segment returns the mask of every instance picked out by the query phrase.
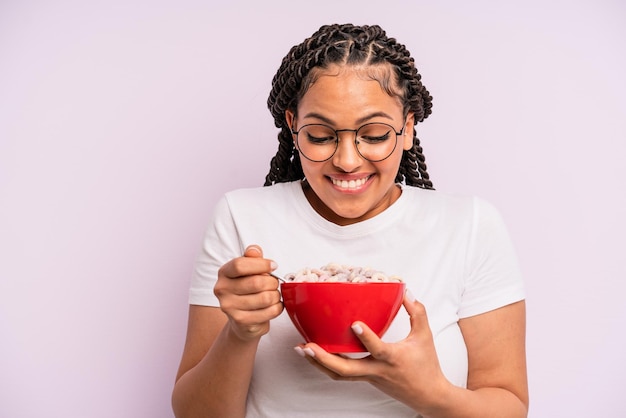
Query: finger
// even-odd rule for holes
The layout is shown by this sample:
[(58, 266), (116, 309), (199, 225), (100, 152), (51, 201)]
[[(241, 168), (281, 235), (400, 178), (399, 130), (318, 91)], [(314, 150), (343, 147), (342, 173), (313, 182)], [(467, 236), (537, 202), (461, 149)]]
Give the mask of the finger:
[(237, 306), (239, 307), (227, 310), (228, 306), (222, 307), (225, 312), (228, 312), (229, 316), (238, 323), (251, 325), (258, 324), (263, 324), (281, 314), (284, 309), (282, 303), (277, 302), (269, 305), (255, 305), (251, 303), (249, 306)]
[(364, 323), (360, 321), (356, 321), (351, 327), (353, 332), (363, 344), (372, 357), (383, 360), (386, 360), (388, 356), (388, 345), (381, 340), (375, 332)]
[(251, 311), (261, 310), (274, 305), (282, 305), (279, 292), (275, 289), (251, 293), (234, 293), (231, 295), (222, 297), (221, 304), (222, 309), (230, 311), (234, 310)]
[(244, 276), (240, 276), (236, 278), (226, 278), (221, 283), (217, 282), (213, 291), (221, 291), (232, 294), (241, 296), (248, 295), (257, 297), (264, 292), (274, 292), (278, 295), (278, 289), (279, 285), (277, 280), (268, 274), (253, 274), (255, 275)]
[(257, 275), (266, 275), (277, 268), (276, 262), (272, 260), (264, 258), (260, 246), (248, 246), (244, 252), (244, 256), (235, 258), (223, 265), (220, 269), (219, 274), (231, 279)]
[(259, 245), (255, 244), (250, 244), (252, 245), (247, 246), (245, 250), (244, 251), (244, 256), (246, 257), (261, 258), (263, 257), (263, 253), (262, 249)]
[(230, 261), (222, 267), (218, 273), (218, 280), (213, 289), (214, 294), (223, 301), (231, 295), (254, 295), (268, 291), (275, 292), (278, 298), (278, 289), (279, 285), (277, 280), (268, 274), (272, 267), (271, 260), (256, 258), (241, 257)]
[(368, 372), (371, 371), (367, 366), (369, 363), (368, 358), (358, 359), (345, 358), (339, 355), (331, 354), (313, 342), (305, 345), (301, 345), (299, 350), (295, 350), (301, 355), (304, 355), (307, 360), (317, 368), (332, 378), (338, 380), (365, 380)]
[(299, 355), (304, 358), (313, 366), (323, 373), (335, 380), (339, 377), (337, 374), (325, 367), (315, 359), (315, 354), (312, 348), (304, 345), (300, 345), (295, 347), (294, 348), (295, 352)]
[(408, 288), (404, 295), (403, 305), (409, 315), (411, 327), (410, 335), (424, 329), (429, 329), (428, 320), (426, 310), (423, 304), (416, 300)]
[(248, 340), (253, 339), (265, 334), (269, 331), (269, 321), (282, 313), (282, 304), (278, 304), (261, 310), (253, 311), (236, 311), (230, 314), (229, 315), (231, 325), (236, 334), (243, 339)]
[[(244, 255), (245, 257), (254, 258), (263, 258), (263, 251), (261, 247), (256, 244), (252, 244), (245, 248)], [(274, 271), (277, 267), (277, 263), (276, 263), (272, 260), (270, 260), (270, 272)]]
[[(250, 244), (252, 245), (247, 246), (244, 252), (244, 257), (249, 258), (263, 259), (263, 250), (259, 245), (255, 244)], [(265, 272), (269, 273), (277, 268), (277, 264), (273, 260), (269, 260), (269, 270)]]

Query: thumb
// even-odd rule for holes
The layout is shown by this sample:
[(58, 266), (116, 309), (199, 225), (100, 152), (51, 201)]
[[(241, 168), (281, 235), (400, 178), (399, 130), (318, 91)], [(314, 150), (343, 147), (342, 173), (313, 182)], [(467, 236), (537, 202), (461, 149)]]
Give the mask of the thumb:
[(408, 288), (404, 297), (403, 304), (410, 318), (411, 328), (411, 333), (417, 332), (417, 331), (429, 328), (428, 320), (426, 310), (423, 304), (416, 300)]
[(260, 246), (255, 244), (254, 244), (247, 246), (244, 252), (244, 256), (247, 257), (258, 258), (262, 258), (263, 256), (263, 252)]

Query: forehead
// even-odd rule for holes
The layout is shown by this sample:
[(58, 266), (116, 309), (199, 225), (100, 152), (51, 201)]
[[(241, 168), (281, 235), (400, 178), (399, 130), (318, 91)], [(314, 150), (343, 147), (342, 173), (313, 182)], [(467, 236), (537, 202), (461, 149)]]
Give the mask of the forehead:
[(360, 79), (377, 81), (382, 89), (389, 95), (397, 97), (402, 101), (405, 96), (405, 92), (400, 88), (397, 75), (395, 71), (395, 67), (388, 63), (383, 63), (374, 65), (357, 65), (333, 64), (327, 67), (316, 67), (312, 69), (303, 80), (298, 96), (298, 102), (321, 77), (330, 76), (340, 77), (348, 74)]
[(367, 112), (377, 111), (381, 109), (402, 111), (402, 97), (395, 81), (395, 76), (389, 65), (368, 66), (335, 66), (324, 69), (317, 69), (306, 91), (299, 101), (297, 114), (310, 111), (336, 114)]
[(334, 64), (324, 67), (316, 67), (312, 69), (306, 77), (310, 77), (309, 84), (313, 84), (318, 78), (324, 75), (330, 76), (333, 75), (352, 74), (363, 79), (373, 80), (377, 80), (383, 84), (388, 84), (391, 80), (395, 83), (395, 74), (392, 68), (391, 64), (385, 63), (373, 65), (364, 65), (360, 64), (356, 65), (344, 64)]

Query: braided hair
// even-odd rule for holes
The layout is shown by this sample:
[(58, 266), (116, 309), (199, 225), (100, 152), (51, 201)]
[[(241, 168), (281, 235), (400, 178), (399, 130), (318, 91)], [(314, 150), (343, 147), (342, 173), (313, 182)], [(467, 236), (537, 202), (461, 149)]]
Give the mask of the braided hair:
[[(410, 112), (414, 112), (414, 123), (421, 122), (431, 113), (432, 98), (421, 82), (421, 76), (414, 65), (414, 61), (406, 47), (386, 35), (385, 31), (377, 25), (367, 26), (357, 26), (350, 24), (323, 25), (310, 37), (300, 44), (293, 47), (284, 58), (272, 81), (272, 88), (267, 103), (275, 122), (276, 127), (281, 129), (278, 135), (279, 146), (276, 155), (271, 159), (270, 170), (265, 179), (265, 186), (277, 183), (299, 180), (304, 178), (299, 155), (295, 148), (291, 132), (285, 117), (285, 110), (291, 110), (295, 114), (298, 103), (315, 80), (321, 69), (325, 69), (332, 65), (374, 65), (387, 64), (391, 66), (396, 89), (389, 88), (384, 80), (378, 80), (388, 92), (399, 89), (405, 116)], [(427, 189), (434, 189), (429, 177), (421, 145), (413, 128), (413, 148), (404, 151), (395, 181)]]

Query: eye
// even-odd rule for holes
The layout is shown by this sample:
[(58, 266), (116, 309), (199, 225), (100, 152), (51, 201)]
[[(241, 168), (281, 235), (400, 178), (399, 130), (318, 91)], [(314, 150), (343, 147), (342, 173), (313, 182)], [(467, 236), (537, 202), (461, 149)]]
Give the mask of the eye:
[(372, 144), (383, 142), (389, 139), (390, 135), (389, 136), (389, 132), (385, 133), (385, 134), (377, 136), (365, 135), (360, 135), (358, 139), (364, 142)]
[(359, 141), (369, 144), (376, 144), (381, 143), (387, 141), (390, 137), (393, 128), (385, 124), (371, 123), (373, 124), (367, 124), (361, 127), (357, 133), (357, 137)]
[(335, 142), (335, 140), (334, 136), (325, 136), (321, 137), (310, 135), (312, 134), (307, 134), (306, 139), (307, 137), (307, 141), (311, 142), (313, 144), (317, 144), (322, 145)]
[(331, 144), (335, 143), (337, 139), (334, 131), (329, 128), (325, 126), (319, 125), (311, 125), (304, 128), (302, 133), (308, 142), (314, 145), (324, 145)]

